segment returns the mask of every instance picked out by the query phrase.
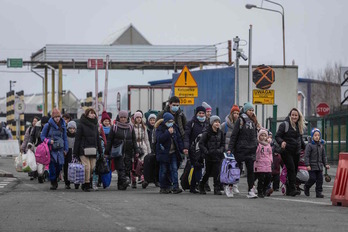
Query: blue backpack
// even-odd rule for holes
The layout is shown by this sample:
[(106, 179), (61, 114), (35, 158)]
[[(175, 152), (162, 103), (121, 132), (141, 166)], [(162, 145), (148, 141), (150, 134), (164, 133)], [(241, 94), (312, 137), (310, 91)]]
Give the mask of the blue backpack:
[(232, 154), (228, 155), (225, 152), (225, 158), (222, 163), (220, 175), (220, 182), (223, 184), (236, 184), (239, 182), (240, 176), (240, 170), (234, 157)]

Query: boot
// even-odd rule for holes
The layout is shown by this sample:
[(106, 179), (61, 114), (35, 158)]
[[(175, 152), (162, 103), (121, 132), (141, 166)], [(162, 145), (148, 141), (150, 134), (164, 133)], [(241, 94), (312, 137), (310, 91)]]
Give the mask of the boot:
[(196, 187), (191, 185), (190, 188), (190, 193), (197, 194), (200, 192), (196, 190)]
[(205, 182), (204, 188), (206, 192), (210, 192), (211, 190), (210, 185), (209, 187), (208, 181), (206, 184)]
[(43, 183), (44, 181), (43, 176), (39, 175), (41, 176), (38, 176), (38, 183)]
[(149, 183), (146, 181), (145, 180), (142, 184), (142, 188), (145, 189), (146, 189)]
[(84, 183), (86, 184), (82, 184), (82, 190), (85, 192), (90, 192), (90, 183)]
[(203, 183), (202, 185), (202, 181), (199, 185), (199, 190), (200, 194), (206, 194), (205, 187)]
[(316, 198), (324, 198), (324, 196), (321, 192), (317, 192), (316, 194)]
[(75, 189), (79, 189), (80, 184), (74, 184)]
[(310, 196), (310, 190), (305, 184), (304, 188), (304, 192), (306, 196)]
[(214, 189), (214, 195), (222, 195), (222, 192), (220, 190), (220, 185), (218, 189)]
[(57, 182), (55, 181), (51, 181), (51, 185), (50, 190), (56, 190), (58, 186)]

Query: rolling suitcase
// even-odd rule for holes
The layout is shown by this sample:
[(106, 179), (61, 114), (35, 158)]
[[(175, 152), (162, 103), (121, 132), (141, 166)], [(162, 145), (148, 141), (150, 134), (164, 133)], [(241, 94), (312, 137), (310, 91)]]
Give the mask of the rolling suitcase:
[(155, 154), (151, 154), (153, 153), (146, 155), (144, 159), (143, 168), (143, 173), (145, 181), (149, 183), (154, 183), (156, 178), (155, 179), (156, 173), (156, 158)]

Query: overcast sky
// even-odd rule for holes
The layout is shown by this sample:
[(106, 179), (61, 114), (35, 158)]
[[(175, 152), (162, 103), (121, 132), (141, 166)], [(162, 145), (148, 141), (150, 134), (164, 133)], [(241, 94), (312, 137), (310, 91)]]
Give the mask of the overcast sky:
[[(151, 43), (155, 45), (205, 45), (214, 44), (232, 39), (237, 36), (248, 41), (248, 33), (249, 25), (253, 24), (253, 64), (282, 65), (282, 27), (280, 14), (257, 9), (247, 10), (244, 4), (249, 3), (261, 6), (263, 0), (108, 0), (73, 0), (48, 1), (44, 0), (1, 0), (0, 27), (0, 60), (17, 57), (29, 60), (31, 54), (48, 44), (100, 44), (111, 34), (123, 29), (132, 23), (144, 36)], [(348, 0), (278, 0), (284, 7), (285, 11), (286, 57), (286, 64), (291, 65), (293, 59), (299, 67), (299, 76), (303, 77), (306, 70), (321, 71), (328, 63), (339, 62), (344, 66), (348, 66), (348, 23), (346, 11), (348, 7)], [(0, 66), (0, 97), (4, 97), (9, 88), (9, 80), (16, 80), (15, 91), (24, 90), (25, 94), (42, 92), (42, 83), (40, 78), (30, 73), (28, 68), (18, 69), (10, 69)], [(172, 71), (168, 72), (134, 71), (111, 71), (110, 76), (110, 89), (131, 84), (145, 84), (151, 80), (171, 78)], [(94, 91), (94, 71), (64, 71), (64, 89), (70, 89), (80, 98), (85, 98), (85, 91)], [(279, 9), (274, 5), (263, 1), (263, 7)], [(99, 87), (103, 87), (103, 78), (101, 78)], [(243, 48), (247, 55), (248, 50), (247, 46)], [(103, 71), (98, 75), (104, 77)], [(248, 64), (242, 60), (240, 64)]]

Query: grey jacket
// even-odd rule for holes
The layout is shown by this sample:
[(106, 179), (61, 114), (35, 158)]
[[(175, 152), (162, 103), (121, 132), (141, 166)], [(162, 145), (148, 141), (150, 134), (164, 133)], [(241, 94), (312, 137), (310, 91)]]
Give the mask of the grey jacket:
[(235, 123), (230, 120), (229, 116), (228, 114), (225, 118), (225, 122), (221, 124), (221, 129), (225, 136), (225, 150), (227, 151), (230, 140), (234, 127)]
[(319, 142), (314, 142), (316, 143), (309, 143), (306, 145), (305, 154), (305, 165), (311, 167), (311, 170), (316, 171), (323, 171), (324, 165), (325, 167), (327, 163), (327, 159), (325, 149), (323, 145)]

